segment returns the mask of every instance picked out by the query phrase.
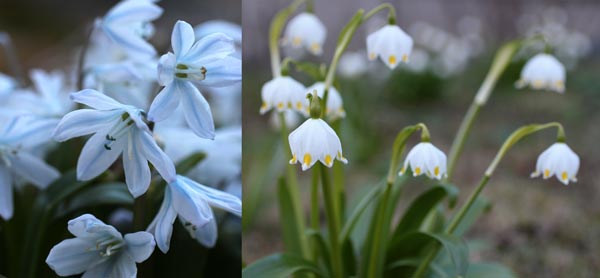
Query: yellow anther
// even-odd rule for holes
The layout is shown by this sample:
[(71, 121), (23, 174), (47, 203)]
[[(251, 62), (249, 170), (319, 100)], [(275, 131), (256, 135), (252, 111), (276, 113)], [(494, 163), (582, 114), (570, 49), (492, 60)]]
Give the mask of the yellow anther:
[(415, 175), (420, 175), (421, 173), (421, 168), (420, 167), (416, 167), (414, 170)]
[(394, 55), (390, 55), (392, 56), (389, 56), (388, 61), (390, 65), (395, 65), (397, 61), (396, 62), (396, 57)]
[(312, 160), (311, 155), (307, 153), (306, 155), (305, 153), (303, 160), (303, 164), (308, 166), (309, 165), (311, 164)]
[(327, 166), (331, 166), (332, 162), (332, 157), (330, 155), (326, 155), (325, 158), (325, 163)]
[(550, 173), (549, 169), (545, 169), (544, 172), (544, 178), (548, 178), (550, 175)]

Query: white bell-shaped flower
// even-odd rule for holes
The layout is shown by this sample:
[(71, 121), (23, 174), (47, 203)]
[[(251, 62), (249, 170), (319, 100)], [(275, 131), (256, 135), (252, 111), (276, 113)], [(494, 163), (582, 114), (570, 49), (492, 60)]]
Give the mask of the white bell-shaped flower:
[(319, 19), (319, 18), (312, 13), (305, 12), (299, 14), (289, 21), (284, 34), (283, 43), (285, 45), (290, 45), (295, 48), (303, 47), (313, 54), (318, 55), (322, 54), (322, 47), (325, 41), (327, 31), (323, 23)]
[[(344, 118), (346, 114), (343, 106), (343, 101), (341, 96), (339, 92), (332, 86), (331, 86), (328, 94), (326, 112), (326, 116), (330, 119)], [(319, 97), (322, 98), (324, 97), (325, 86), (325, 82), (317, 82), (306, 90), (310, 93), (316, 90)], [(304, 103), (304, 110), (307, 115), (309, 111), (309, 102), (307, 98), (305, 98)]]
[(555, 175), (559, 181), (566, 185), (570, 182), (576, 182), (577, 180), (576, 176), (580, 165), (580, 160), (577, 154), (570, 149), (567, 144), (561, 142), (557, 142), (544, 151), (538, 158), (535, 171), (531, 175), (532, 178), (542, 176), (545, 180)]
[(260, 109), (260, 113), (263, 114), (275, 107), (280, 112), (289, 109), (295, 109), (299, 111), (305, 111), (304, 103), (306, 96), (306, 90), (304, 85), (288, 76), (281, 76), (273, 79), (264, 84), (261, 91), (262, 99), (262, 104)]
[(408, 154), (402, 168), (399, 173), (399, 175), (403, 175), (408, 168), (411, 168), (414, 176), (425, 174), (430, 178), (440, 180), (447, 175), (447, 157), (442, 151), (429, 142), (421, 142), (412, 148)]
[(399, 27), (396, 25), (386, 25), (377, 31), (371, 34), (367, 38), (367, 51), (369, 60), (375, 60), (378, 56), (390, 69), (394, 69), (400, 61), (407, 63), (409, 60), (413, 46), (413, 39)]
[(553, 55), (542, 53), (536, 55), (528, 61), (522, 69), (520, 78), (516, 83), (516, 88), (522, 88), (528, 86), (534, 89), (542, 89), (551, 90), (556, 92), (563, 93), (565, 88), (566, 72), (564, 67)]
[(301, 125), (289, 135), (289, 142), (292, 154), (292, 158), (289, 162), (290, 164), (301, 163), (303, 172), (312, 167), (317, 161), (321, 161), (326, 167), (332, 167), (335, 158), (336, 159), (347, 164), (347, 159), (343, 157), (341, 143), (339, 138), (333, 129), (324, 121), (320, 119), (310, 118)]

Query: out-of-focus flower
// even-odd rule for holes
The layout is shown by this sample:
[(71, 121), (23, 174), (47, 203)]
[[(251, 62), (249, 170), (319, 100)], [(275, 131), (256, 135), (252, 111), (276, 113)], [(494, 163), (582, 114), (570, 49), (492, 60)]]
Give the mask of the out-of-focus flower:
[[(326, 116), (331, 119), (344, 118), (346, 114), (343, 106), (343, 102), (342, 98), (340, 94), (335, 87), (331, 86), (328, 93), (326, 112)], [(317, 82), (310, 87), (305, 91), (312, 92), (316, 90), (319, 97), (322, 98), (324, 97), (325, 83), (323, 82)], [(307, 98), (304, 98), (304, 111), (308, 116), (309, 110), (309, 102)]]
[(429, 178), (441, 180), (446, 174), (446, 166), (447, 160), (446, 155), (432, 144), (428, 142), (421, 142), (412, 148), (408, 154), (402, 168), (399, 173), (399, 175), (403, 175), (408, 168), (411, 168), (414, 176), (418, 176), (424, 174), (426, 174)]
[(279, 112), (290, 109), (296, 109), (296, 110), (304, 113), (305, 111), (306, 88), (300, 83), (289, 76), (280, 76), (273, 79), (264, 84), (261, 91), (262, 99), (262, 104), (260, 109), (260, 113), (263, 114), (274, 108)]
[(30, 77), (33, 82), (34, 90), (20, 90), (11, 95), (8, 101), (8, 105), (7, 109), (11, 109), (15, 110), (17, 114), (32, 114), (37, 116), (50, 118), (55, 117), (61, 117), (74, 108), (74, 103), (69, 99), (69, 95), (67, 92), (71, 90), (65, 83), (64, 73), (58, 71), (48, 72), (38, 69), (30, 71)]
[(156, 55), (156, 51), (152, 45), (145, 40), (153, 34), (154, 29), (150, 22), (158, 18), (162, 14), (163, 10), (151, 0), (123, 0), (115, 6), (101, 19), (97, 21), (96, 25), (114, 42), (119, 45), (131, 55), (148, 57), (152, 57)]
[(348, 78), (353, 78), (357, 77), (366, 73), (368, 69), (368, 65), (367, 60), (365, 57), (364, 51), (358, 51), (354, 52), (344, 52), (340, 58), (339, 63), (338, 69), (338, 73), (343, 77)]
[(523, 68), (520, 79), (516, 83), (517, 88), (522, 88), (526, 86), (530, 86), (534, 89), (543, 89), (552, 90), (563, 94), (565, 87), (565, 82), (566, 74), (564, 66), (552, 55), (542, 53), (535, 56), (528, 61)]
[[(285, 110), (283, 111), (285, 122), (285, 126), (289, 129), (295, 129), (300, 123), (303, 119), (301, 115), (301, 114), (296, 111), (292, 110)], [(280, 130), (281, 128), (281, 117), (277, 114), (279, 113), (273, 113), (270, 117), (269, 122), (274, 129), (276, 130)]]
[(94, 133), (82, 149), (77, 166), (77, 177), (81, 180), (89, 180), (101, 174), (122, 154), (123, 165), (125, 172), (126, 183), (132, 195), (136, 198), (146, 192), (150, 183), (151, 175), (148, 162), (152, 164), (166, 181), (171, 183), (175, 178), (175, 168), (168, 156), (158, 147), (142, 117), (144, 112), (136, 107), (124, 105), (105, 95), (95, 90), (87, 89), (70, 95), (73, 101), (89, 106), (95, 109), (82, 109), (71, 112), (64, 116), (54, 131), (54, 139), (58, 141), (64, 141), (72, 138)]
[(292, 154), (292, 159), (288, 162), (291, 164), (301, 163), (303, 172), (310, 168), (318, 161), (328, 167), (332, 167), (335, 158), (336, 159), (347, 164), (347, 160), (343, 155), (340, 139), (332, 128), (324, 121), (321, 119), (310, 118), (301, 125), (289, 135), (289, 142)]
[(193, 131), (200, 137), (214, 139), (214, 123), (209, 104), (192, 82), (201, 82), (203, 86), (214, 87), (220, 87), (232, 85), (240, 81), (241, 77), (241, 64), (240, 60), (229, 55), (235, 52), (235, 48), (232, 39), (223, 34), (217, 33), (205, 37), (196, 42), (193, 28), (187, 23), (179, 20), (175, 25), (171, 39), (174, 53), (169, 52), (159, 59), (158, 74), (159, 84), (165, 86), (152, 103), (148, 115), (148, 119), (155, 122), (166, 119), (181, 103), (186, 120)]
[(7, 75), (0, 73), (0, 98), (4, 99), (6, 97), (16, 88), (17, 88), (18, 84), (13, 78)]
[(0, 215), (3, 219), (7, 220), (11, 218), (13, 214), (13, 186), (16, 177), (21, 178), (41, 189), (45, 188), (61, 174), (58, 171), (44, 162), (43, 160), (30, 153), (31, 149), (45, 143), (50, 135), (48, 125), (53, 125), (55, 124), (47, 121), (40, 121), (34, 117), (29, 117), (24, 116), (15, 118), (4, 127), (0, 132)]
[(241, 58), (242, 31), (241, 25), (235, 23), (222, 20), (210, 20), (198, 25), (194, 28), (195, 35), (197, 39), (199, 39), (214, 33), (222, 33), (231, 38), (232, 38), (236, 46), (236, 57)]
[(542, 176), (544, 179), (551, 178), (554, 174), (559, 181), (566, 185), (570, 182), (576, 182), (577, 180), (576, 176), (580, 165), (580, 160), (577, 154), (571, 150), (571, 148), (566, 144), (561, 142), (557, 142), (544, 151), (538, 158), (535, 171), (531, 175), (532, 178)]
[(413, 45), (413, 39), (396, 25), (387, 25), (371, 34), (367, 38), (367, 51), (369, 60), (375, 60), (378, 56), (390, 69), (394, 69), (400, 61), (407, 63), (409, 60)]
[(46, 260), (47, 265), (61, 276), (70, 276), (82, 273), (84, 278), (108, 278), (137, 277), (136, 263), (141, 263), (150, 257), (154, 250), (155, 244), (152, 234), (145, 232), (130, 233), (124, 236), (112, 226), (106, 224), (89, 214), (85, 214), (68, 222), (68, 231), (76, 237), (64, 240), (52, 248)]
[(159, 249), (164, 253), (168, 253), (173, 227), (173, 223), (178, 215), (188, 230), (193, 232), (194, 238), (207, 247), (212, 247), (216, 242), (218, 233), (215, 218), (211, 206), (220, 208), (230, 212), (236, 215), (241, 216), (242, 211), (241, 200), (235, 196), (210, 187), (199, 184), (188, 178), (178, 175), (175, 181), (169, 183), (165, 189), (165, 193), (163, 201), (159, 211), (150, 225), (147, 230), (154, 234)]
[(324, 25), (317, 16), (312, 13), (305, 12), (297, 15), (289, 21), (284, 33), (283, 44), (286, 45), (290, 45), (295, 48), (303, 47), (313, 54), (319, 56), (322, 52), (322, 47), (326, 37), (327, 31)]

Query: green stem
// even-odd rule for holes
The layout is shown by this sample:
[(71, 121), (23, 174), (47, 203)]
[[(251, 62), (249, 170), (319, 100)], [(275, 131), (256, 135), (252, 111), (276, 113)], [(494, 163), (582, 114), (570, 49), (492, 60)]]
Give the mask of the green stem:
[(467, 138), (469, 134), (474, 122), (480, 111), (482, 106), (474, 101), (469, 108), (460, 126), (457, 134), (452, 144), (449, 155), (448, 162), (447, 175), (446, 180), (451, 180), (453, 176), (455, 166), (458, 159), (464, 147)]
[[(314, 231), (318, 232), (320, 230), (320, 226), (319, 197), (319, 179), (320, 177), (318, 169), (312, 169), (311, 196), (311, 227)], [(315, 241), (313, 249), (313, 261), (316, 261), (318, 254), (317, 244)]]
[(306, 0), (296, 0), (287, 7), (282, 10), (275, 16), (270, 25), (269, 34), (269, 46), (271, 65), (272, 73), (273, 77), (277, 77), (281, 76), (281, 69), (280, 60), (281, 60), (279, 48), (279, 41), (283, 27), (288, 17)]
[(381, 277), (379, 272), (381, 263), (379, 256), (381, 248), (384, 241), (384, 234), (382, 230), (384, 220), (387, 210), (391, 192), (392, 184), (388, 182), (386, 185), (386, 188), (384, 192), (375, 223), (374, 222), (375, 227), (372, 244), (371, 253), (369, 256), (369, 263), (367, 267), (367, 277), (372, 278)]
[(388, 21), (389, 24), (395, 24), (396, 20), (396, 12), (394, 6), (389, 3), (383, 3), (374, 8), (370, 11), (364, 16), (363, 20), (367, 20), (377, 13), (382, 10), (387, 9), (389, 10)]
[(329, 181), (329, 176), (327, 170), (323, 164), (319, 164), (319, 168), (321, 173), (322, 187), (327, 217), (328, 230), (328, 234), (330, 238), (330, 243), (331, 251), (330, 249), (333, 277), (344, 277), (341, 253), (341, 248), (339, 240), (340, 230), (340, 218), (337, 209), (337, 199), (334, 191)]
[[(296, 172), (294, 165), (287, 164), (286, 167), (286, 183), (289, 188), (289, 191), (291, 195), (292, 203), (296, 220), (296, 224), (295, 225), (299, 236), (298, 240), (302, 255), (305, 258), (309, 258), (307, 238), (304, 235), (305, 225), (302, 210), (301, 201)], [(287, 137), (289, 133), (286, 124), (284, 112), (279, 112), (279, 117), (281, 129), (280, 133), (285, 155), (291, 153), (291, 151)]]

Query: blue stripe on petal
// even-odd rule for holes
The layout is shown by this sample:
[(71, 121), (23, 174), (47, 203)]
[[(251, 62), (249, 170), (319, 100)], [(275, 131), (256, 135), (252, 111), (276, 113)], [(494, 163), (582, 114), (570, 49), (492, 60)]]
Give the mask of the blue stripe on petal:
[(185, 81), (176, 81), (174, 83), (181, 87), (182, 99), (181, 103), (186, 120), (189, 126), (195, 134), (202, 138), (214, 139), (215, 131), (214, 123), (209, 104), (197, 88), (189, 82)]
[(173, 30), (171, 38), (171, 42), (174, 53), (177, 57), (181, 57), (185, 55), (191, 48), (195, 41), (195, 37), (193, 29), (191, 25), (184, 21), (179, 20), (176, 23)]
[(175, 110), (179, 106), (181, 94), (186, 92), (177, 91), (181, 87), (176, 84), (178, 82), (172, 82), (164, 87), (159, 93), (153, 101), (150, 107), (148, 115), (148, 120), (155, 122), (158, 122), (163, 120), (170, 116)]

